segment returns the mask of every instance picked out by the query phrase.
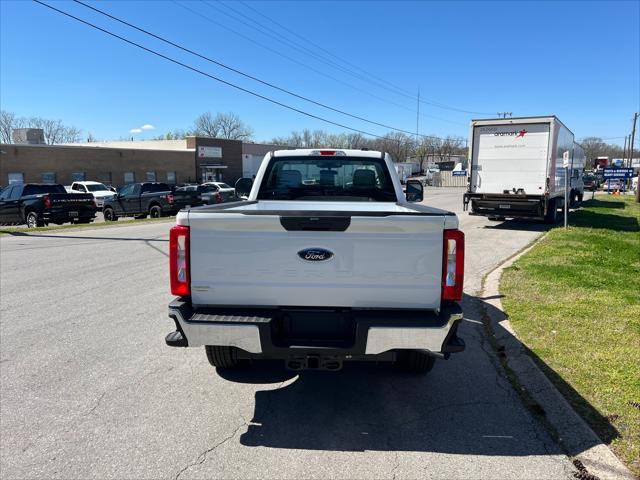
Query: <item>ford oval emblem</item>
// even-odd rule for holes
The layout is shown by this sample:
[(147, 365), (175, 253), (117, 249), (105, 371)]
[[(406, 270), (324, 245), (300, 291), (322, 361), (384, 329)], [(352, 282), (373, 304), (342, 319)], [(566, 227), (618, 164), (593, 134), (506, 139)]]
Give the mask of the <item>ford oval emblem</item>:
[(302, 259), (306, 261), (317, 262), (322, 261), (326, 261), (332, 258), (334, 254), (330, 251), (325, 249), (319, 248), (308, 248), (298, 252), (298, 256)]

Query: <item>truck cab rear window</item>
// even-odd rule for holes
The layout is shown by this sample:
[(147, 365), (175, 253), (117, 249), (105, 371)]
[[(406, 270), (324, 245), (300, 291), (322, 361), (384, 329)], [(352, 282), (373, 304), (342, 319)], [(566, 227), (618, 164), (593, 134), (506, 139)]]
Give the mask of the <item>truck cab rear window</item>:
[(268, 166), (258, 193), (258, 200), (300, 200), (323, 201), (364, 201), (397, 202), (396, 194), (387, 168), (383, 160), (374, 158), (342, 157), (322, 158), (312, 157), (282, 157), (272, 159)]
[(166, 184), (162, 183), (147, 183), (143, 185), (142, 189), (142, 193), (154, 193), (170, 191), (170, 187)]
[(65, 188), (61, 185), (53, 184), (43, 185), (39, 185), (34, 184), (30, 185), (26, 185), (24, 188), (23, 193), (24, 196), (30, 195), (34, 195), (54, 193), (60, 193), (64, 194), (67, 193)]

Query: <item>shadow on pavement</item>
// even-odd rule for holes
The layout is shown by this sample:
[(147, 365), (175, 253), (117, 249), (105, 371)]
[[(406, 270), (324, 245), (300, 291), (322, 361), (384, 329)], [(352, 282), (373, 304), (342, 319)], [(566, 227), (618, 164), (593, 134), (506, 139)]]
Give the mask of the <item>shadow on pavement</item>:
[(528, 220), (512, 219), (510, 220), (506, 220), (490, 225), (483, 226), (485, 229), (500, 230), (515, 230), (537, 232), (545, 232), (551, 229), (552, 225), (545, 224), (541, 221), (533, 220)]
[[(525, 404), (506, 379), (497, 354), (489, 345), (482, 312), (484, 308), (494, 308), (477, 298), (467, 296), (464, 301), (466, 322), (461, 325), (459, 333), (467, 342), (467, 351), (451, 357), (448, 361), (437, 361), (433, 371), (425, 376), (403, 373), (389, 364), (361, 363), (347, 363), (340, 372), (307, 371), (296, 374), (286, 371), (282, 362), (256, 363), (246, 369), (235, 372), (218, 372), (227, 380), (245, 383), (272, 383), (294, 379), (283, 387), (255, 392), (255, 413), (240, 441), (242, 445), (276, 448), (337, 451), (408, 451), (501, 456), (556, 455), (565, 453), (546, 433), (533, 417), (545, 413)], [(611, 425), (607, 440), (617, 437), (617, 433)], [(584, 450), (593, 446), (584, 443)]]
[(271, 360), (273, 361), (268, 361), (252, 362), (248, 361), (243, 363), (240, 368), (234, 370), (216, 369), (218, 375), (226, 380), (238, 383), (253, 384), (276, 383), (281, 383), (296, 377), (299, 373), (285, 369), (282, 361)]

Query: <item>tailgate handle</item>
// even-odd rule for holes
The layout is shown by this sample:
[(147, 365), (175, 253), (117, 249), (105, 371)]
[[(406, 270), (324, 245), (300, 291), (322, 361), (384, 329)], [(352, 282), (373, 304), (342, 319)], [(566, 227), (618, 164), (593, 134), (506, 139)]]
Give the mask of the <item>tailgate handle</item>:
[(351, 218), (347, 216), (333, 217), (316, 217), (312, 216), (306, 217), (288, 217), (280, 216), (280, 224), (288, 231), (345, 231), (350, 225)]

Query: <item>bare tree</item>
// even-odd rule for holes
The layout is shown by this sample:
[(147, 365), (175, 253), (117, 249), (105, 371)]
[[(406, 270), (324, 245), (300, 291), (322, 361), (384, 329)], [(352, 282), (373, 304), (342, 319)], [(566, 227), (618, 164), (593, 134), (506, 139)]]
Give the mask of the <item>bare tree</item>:
[(221, 138), (236, 140), (249, 140), (253, 135), (253, 129), (246, 124), (234, 113), (229, 112), (227, 113), (221, 113), (217, 114), (215, 119), (220, 127), (220, 134)]
[(196, 118), (194, 127), (194, 131), (195, 135), (216, 138), (218, 137), (220, 130), (220, 126), (216, 120), (210, 112), (205, 112)]
[(75, 127), (64, 127), (60, 137), (61, 139), (60, 143), (77, 143), (80, 141), (82, 130)]
[(13, 143), (12, 133), (14, 129), (23, 128), (27, 125), (27, 120), (22, 117), (18, 117), (12, 112), (2, 110), (0, 113), (0, 143), (6, 143), (8, 144)]
[(236, 140), (247, 140), (251, 139), (253, 132), (252, 128), (247, 125), (241, 120), (237, 114), (231, 112), (225, 113), (219, 113), (213, 116), (211, 112), (202, 113), (195, 121), (194, 130), (194, 135), (206, 136), (214, 138), (220, 138)]
[(0, 114), (0, 143), (8, 144), (12, 143), (12, 132), (15, 127), (16, 116), (13, 112), (9, 112), (1, 109)]
[(431, 153), (432, 157), (436, 149), (436, 144), (441, 139), (434, 137), (422, 137), (416, 145), (414, 152), (414, 156), (419, 163), (420, 171), (424, 173), (425, 166), (425, 162)]
[(28, 119), (26, 123), (29, 128), (33, 128), (42, 129), (44, 135), (45, 143), (49, 144), (72, 143), (76, 143), (80, 141), (81, 130), (72, 126), (65, 126), (61, 120), (56, 120), (46, 119), (39, 117), (33, 117)]
[(464, 139), (460, 137), (447, 136), (446, 138), (442, 139), (435, 139), (434, 145), (435, 147), (435, 151), (440, 161), (449, 161), (452, 155), (459, 155), (463, 154), (464, 150)]
[(177, 129), (173, 129), (175, 130), (153, 137), (153, 140), (184, 140), (187, 136), (196, 135), (200, 135), (194, 131), (189, 130)]
[(372, 145), (374, 149), (389, 153), (395, 162), (404, 162), (411, 156), (415, 148), (415, 142), (414, 138), (400, 132), (390, 132), (382, 138), (373, 140)]
[(362, 134), (358, 133), (351, 133), (345, 134), (345, 138), (346, 148), (355, 149), (361, 148), (366, 145), (366, 141)]

